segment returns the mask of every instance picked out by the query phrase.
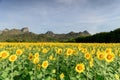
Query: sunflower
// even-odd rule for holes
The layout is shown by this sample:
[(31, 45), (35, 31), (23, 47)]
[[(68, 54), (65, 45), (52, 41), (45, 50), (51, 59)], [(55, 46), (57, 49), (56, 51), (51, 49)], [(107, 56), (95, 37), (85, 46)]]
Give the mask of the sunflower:
[(0, 53), (0, 60), (2, 57), (2, 53)]
[(49, 64), (48, 61), (43, 61), (42, 64), (42, 68), (46, 69), (47, 68)]
[(62, 53), (62, 49), (60, 47), (57, 51), (57, 54), (61, 54)]
[(115, 57), (114, 53), (110, 52), (111, 53), (106, 53), (105, 61), (106, 60), (108, 62), (112, 62), (113, 61)]
[(60, 75), (60, 79), (63, 79), (64, 77), (64, 73), (61, 73)]
[(116, 74), (115, 75), (116, 80), (119, 80), (119, 76), (120, 75)]
[(11, 55), (9, 58), (10, 63), (11, 62), (14, 62), (17, 58), (17, 56), (15, 55)]
[(42, 53), (47, 53), (48, 51), (45, 47), (42, 51)]
[(32, 53), (30, 53), (28, 58), (29, 60), (33, 60), (34, 57)]
[(87, 53), (88, 52), (86, 48), (82, 48), (81, 51), (83, 53)]
[(66, 55), (69, 56), (73, 54), (73, 50), (69, 48), (68, 48), (66, 52)]
[(9, 55), (10, 54), (6, 51), (2, 51), (0, 54), (1, 54), (2, 59), (6, 59)]
[(91, 58), (91, 54), (89, 53), (87, 53), (83, 56), (88, 60)]
[(19, 55), (20, 55), (24, 52), (20, 49), (18, 49), (17, 51), (16, 49), (16, 54)]
[(94, 66), (93, 59), (92, 57), (89, 63), (90, 67), (92, 68)]
[(37, 57), (39, 57), (39, 53), (35, 53), (34, 55), (35, 59)]
[(83, 63), (79, 63), (81, 64), (77, 64), (75, 68), (76, 72), (81, 73), (85, 70), (85, 67)]
[(53, 60), (54, 58), (51, 54), (49, 57), (50, 60)]
[(103, 52), (97, 52), (97, 57), (99, 60), (103, 60), (105, 57), (105, 53)]
[(39, 63), (37, 66), (38, 71), (41, 67), (41, 65)]
[(106, 50), (106, 53), (108, 53), (112, 52), (112, 49), (110, 48), (106, 48), (105, 52)]
[(77, 55), (77, 52), (74, 48), (73, 53), (75, 55)]
[(39, 63), (39, 58), (34, 58), (33, 61), (34, 65), (35, 64)]

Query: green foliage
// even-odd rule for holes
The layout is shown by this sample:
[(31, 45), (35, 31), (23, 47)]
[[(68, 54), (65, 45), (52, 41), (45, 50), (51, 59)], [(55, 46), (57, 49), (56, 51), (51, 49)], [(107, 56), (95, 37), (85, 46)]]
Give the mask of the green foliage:
[(116, 29), (116, 30), (109, 32), (104, 32), (96, 34), (91, 36), (85, 37), (80, 37), (75, 39), (75, 42), (89, 42), (87, 43), (91, 42), (93, 43), (93, 42), (97, 43), (95, 42), (104, 43), (119, 43), (120, 41), (120, 29)]

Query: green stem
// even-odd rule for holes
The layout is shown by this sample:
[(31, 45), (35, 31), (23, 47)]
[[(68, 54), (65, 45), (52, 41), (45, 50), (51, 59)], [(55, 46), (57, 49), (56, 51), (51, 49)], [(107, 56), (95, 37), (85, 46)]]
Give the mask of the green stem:
[(13, 80), (13, 78), (14, 74), (13, 74), (14, 62), (11, 63), (11, 69), (12, 67), (11, 71), (12, 75), (11, 76), (11, 80)]
[(35, 75), (34, 79), (37, 80), (37, 77), (36, 70), (37, 72), (36, 68), (36, 64), (35, 66), (34, 69), (35, 67), (34, 72), (34, 77)]

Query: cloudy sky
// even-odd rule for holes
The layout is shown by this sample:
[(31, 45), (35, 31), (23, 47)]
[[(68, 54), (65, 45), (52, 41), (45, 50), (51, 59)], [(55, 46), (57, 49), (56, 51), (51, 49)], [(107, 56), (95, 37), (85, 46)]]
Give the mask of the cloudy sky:
[(71, 31), (77, 32), (86, 30), (93, 34), (100, 32), (110, 31), (120, 27), (120, 0), (0, 0), (0, 30), (3, 30), (4, 28), (13, 29), (11, 28), (16, 28), (20, 29), (23, 27), (29, 27), (30, 31), (37, 33), (44, 33), (48, 31), (52, 31), (55, 33), (67, 33)]

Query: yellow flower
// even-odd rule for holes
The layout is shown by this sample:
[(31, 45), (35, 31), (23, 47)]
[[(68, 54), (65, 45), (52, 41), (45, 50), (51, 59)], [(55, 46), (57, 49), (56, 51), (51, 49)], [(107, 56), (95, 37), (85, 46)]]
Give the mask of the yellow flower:
[(65, 77), (63, 72), (62, 74), (61, 72), (60, 77), (60, 79), (63, 79)]
[(93, 59), (92, 57), (89, 63), (90, 67), (92, 68), (94, 66)]
[(119, 76), (120, 75), (116, 74), (115, 75), (116, 80), (119, 80)]
[(112, 49), (110, 48), (106, 48), (106, 53), (108, 53), (112, 52)]
[(14, 62), (17, 58), (17, 56), (15, 55), (11, 55), (9, 58), (10, 63), (11, 62)]
[(39, 57), (39, 53), (35, 53), (34, 55), (35, 59), (37, 57)]
[(87, 53), (83, 56), (87, 59), (90, 59), (91, 58), (91, 54)]
[(73, 50), (73, 54), (76, 55), (77, 55), (77, 51), (75, 50)]
[(68, 48), (66, 52), (66, 55), (69, 56), (73, 54), (73, 50), (69, 48)]
[(82, 48), (81, 50), (83, 53), (87, 53), (87, 49), (86, 48)]
[(112, 62), (113, 61), (115, 56), (114, 53), (110, 52), (111, 53), (106, 53), (105, 61), (106, 60), (108, 62)]
[(97, 57), (99, 60), (103, 60), (105, 57), (105, 53), (103, 52), (97, 52)]
[(62, 53), (62, 49), (60, 47), (57, 51), (57, 54), (61, 54)]
[(2, 53), (0, 53), (0, 60), (2, 57)]
[(50, 58), (48, 59), (53, 60), (53, 56), (52, 55), (48, 57)]
[(54, 69), (53, 68), (52, 73), (56, 73), (56, 70)]
[(34, 58), (33, 63), (35, 64), (39, 63), (39, 58)]
[(79, 63), (81, 64), (77, 64), (75, 68), (76, 72), (80, 73), (84, 71), (85, 69), (85, 67), (83, 63)]
[(42, 68), (46, 69), (47, 68), (49, 64), (48, 61), (43, 61), (42, 64)]
[(24, 52), (20, 49), (18, 49), (17, 51), (16, 49), (16, 54), (19, 55), (20, 55)]
[(10, 54), (6, 51), (2, 51), (0, 54), (1, 54), (2, 59), (6, 59), (9, 55)]
[(51, 54), (49, 57), (50, 60), (55, 60), (55, 59)]
[(39, 63), (37, 66), (37, 69), (40, 69), (41, 67), (41, 65)]
[(28, 58), (29, 60), (33, 60), (34, 57), (33, 54), (30, 53)]
[(45, 47), (42, 51), (42, 53), (47, 53), (48, 51)]

